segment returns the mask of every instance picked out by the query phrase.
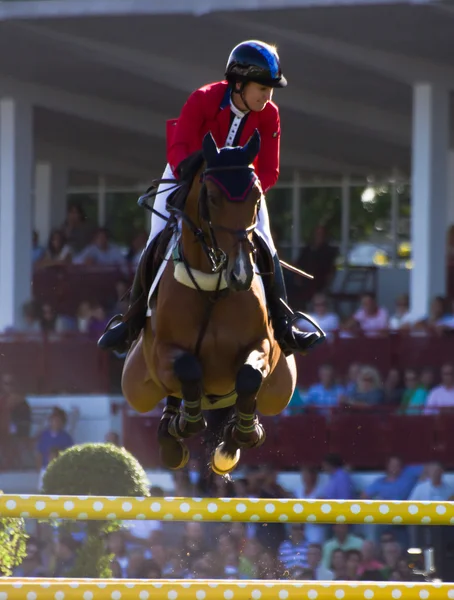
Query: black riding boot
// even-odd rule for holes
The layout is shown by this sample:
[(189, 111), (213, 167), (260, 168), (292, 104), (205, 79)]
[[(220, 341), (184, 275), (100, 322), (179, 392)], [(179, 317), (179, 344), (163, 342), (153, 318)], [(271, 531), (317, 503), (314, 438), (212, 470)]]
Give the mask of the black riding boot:
[[(304, 354), (316, 345), (324, 340), (325, 336), (318, 331), (314, 332), (304, 332), (299, 329), (296, 324), (296, 320), (303, 319), (308, 320), (307, 316), (299, 312), (294, 312), (287, 308), (287, 295), (283, 272), (277, 253), (273, 256), (274, 274), (274, 280), (265, 285), (266, 296), (268, 305), (271, 315), (275, 336), (283, 352), (287, 355), (297, 352)], [(281, 298), (285, 302), (285, 306), (281, 301)]]
[[(127, 321), (123, 321), (123, 315), (115, 315), (108, 324), (104, 333), (98, 340), (98, 345), (101, 349), (114, 351), (123, 354), (127, 351), (130, 343), (137, 338), (144, 324), (147, 306), (145, 297), (144, 301), (137, 305), (136, 310)], [(140, 261), (135, 274), (131, 290), (129, 305), (130, 309), (139, 300), (143, 293), (141, 278), (141, 261)]]

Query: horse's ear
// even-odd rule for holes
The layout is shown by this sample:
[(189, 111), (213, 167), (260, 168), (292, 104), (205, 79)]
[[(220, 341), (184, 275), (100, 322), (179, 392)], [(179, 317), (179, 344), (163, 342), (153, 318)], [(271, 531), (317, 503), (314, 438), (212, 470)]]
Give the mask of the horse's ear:
[(204, 137), (202, 145), (203, 153), (205, 160), (209, 163), (213, 161), (219, 153), (216, 143), (210, 131)]
[(259, 132), (256, 128), (253, 134), (247, 143), (244, 147), (244, 151), (248, 161), (248, 164), (251, 164), (259, 153), (261, 140)]

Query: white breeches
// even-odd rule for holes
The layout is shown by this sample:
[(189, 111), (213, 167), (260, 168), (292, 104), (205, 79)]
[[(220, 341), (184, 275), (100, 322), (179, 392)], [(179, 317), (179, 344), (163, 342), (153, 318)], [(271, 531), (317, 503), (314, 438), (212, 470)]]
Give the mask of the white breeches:
[[(263, 197), (258, 217), (257, 232), (265, 242), (270, 250), (273, 257), (277, 252), (271, 234), (269, 216), (265, 198)], [(165, 183), (159, 185), (157, 194), (155, 198), (154, 207), (158, 212), (167, 217), (169, 216), (166, 206), (166, 202), (168, 197), (174, 188), (173, 184)], [(166, 221), (152, 212), (151, 223), (151, 229), (147, 245), (165, 228)], [(172, 171), (169, 165), (167, 164), (161, 179), (174, 179)]]

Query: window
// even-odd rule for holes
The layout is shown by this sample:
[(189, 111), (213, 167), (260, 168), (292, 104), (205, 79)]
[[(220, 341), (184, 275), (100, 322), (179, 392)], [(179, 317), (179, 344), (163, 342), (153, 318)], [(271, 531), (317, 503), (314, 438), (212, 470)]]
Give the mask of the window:
[(111, 192), (106, 194), (106, 202), (105, 213), (106, 219), (105, 223), (116, 243), (125, 247), (129, 247), (135, 234), (146, 229), (146, 220), (150, 218), (149, 213), (144, 209), (137, 205), (137, 200), (140, 193), (131, 191), (132, 192)]

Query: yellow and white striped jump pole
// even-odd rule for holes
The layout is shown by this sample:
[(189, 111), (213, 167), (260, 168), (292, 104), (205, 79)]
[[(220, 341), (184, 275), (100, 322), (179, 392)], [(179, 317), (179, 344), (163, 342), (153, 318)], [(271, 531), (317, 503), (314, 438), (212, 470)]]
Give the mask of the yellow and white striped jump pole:
[(0, 600), (205, 600), (375, 600), (454, 600), (454, 584), (403, 583), (374, 583), (326, 582), (231, 580), (138, 580), (110, 579), (104, 580), (72, 579), (0, 579)]
[(356, 501), (322, 500), (232, 498), (122, 497), (15, 495), (0, 495), (0, 517), (53, 518), (76, 520), (146, 520), (179, 521), (298, 523), (304, 522), (333, 524), (338, 523), (361, 524), (365, 523), (409, 525), (454, 525), (454, 502), (423, 502), (360, 500)]

